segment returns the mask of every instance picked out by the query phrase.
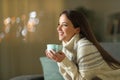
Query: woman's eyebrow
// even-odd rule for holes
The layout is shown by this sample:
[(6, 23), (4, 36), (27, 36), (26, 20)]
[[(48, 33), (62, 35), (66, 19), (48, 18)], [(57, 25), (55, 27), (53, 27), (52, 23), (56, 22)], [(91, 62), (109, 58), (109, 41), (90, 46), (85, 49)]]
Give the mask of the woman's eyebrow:
[(64, 23), (68, 23), (66, 22), (61, 22)]

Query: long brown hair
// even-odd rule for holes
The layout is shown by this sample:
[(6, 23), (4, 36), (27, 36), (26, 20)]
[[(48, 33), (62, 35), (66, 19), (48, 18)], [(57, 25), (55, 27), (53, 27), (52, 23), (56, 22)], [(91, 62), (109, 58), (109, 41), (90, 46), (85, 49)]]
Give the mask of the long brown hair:
[(64, 11), (59, 15), (62, 16), (60, 15), (65, 14), (70, 21), (71, 21), (75, 28), (79, 27), (80, 29), (80, 33), (79, 34), (83, 37), (85, 37), (94, 44), (99, 51), (103, 58), (109, 66), (113, 69), (120, 69), (120, 62), (115, 59), (103, 48), (101, 46), (95, 37), (89, 24), (88, 21), (85, 16), (82, 12), (78, 12), (74, 10), (66, 10)]

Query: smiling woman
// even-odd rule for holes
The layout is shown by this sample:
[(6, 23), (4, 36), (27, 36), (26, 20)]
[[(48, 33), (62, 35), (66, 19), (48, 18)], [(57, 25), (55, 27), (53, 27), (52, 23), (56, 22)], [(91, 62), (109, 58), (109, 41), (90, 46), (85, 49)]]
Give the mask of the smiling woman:
[[(52, 60), (56, 62), (59, 68), (59, 71), (65, 80), (90, 80), (94, 79), (103, 80), (119, 80), (120, 78), (119, 73), (120, 75), (120, 62), (113, 58), (100, 44), (97, 40), (94, 35), (87, 19), (85, 15), (81, 12), (79, 12), (75, 10), (66, 10), (62, 12), (61, 13), (59, 19), (59, 24), (57, 28), (59, 39), (61, 41), (62, 41), (63, 48), (61, 52), (57, 52), (53, 50), (46, 50), (45, 52), (47, 57)], [(109, 76), (111, 77), (108, 77)]]
[[(0, 80), (9, 80), (9, 78), (14, 77), (17, 75), (19, 75), (18, 76), (22, 74), (26, 75), (33, 74), (42, 74), (42, 69), (38, 59), (41, 56), (45, 56), (44, 51), (46, 48), (45, 44), (46, 45), (48, 43), (59, 43), (56, 28), (59, 13), (63, 10), (68, 9), (75, 9), (76, 7), (83, 6), (88, 9), (93, 10), (95, 11), (100, 18), (98, 21), (94, 31), (96, 31), (98, 35), (97, 34), (97, 38), (100, 40), (98, 41), (105, 41), (104, 38), (108, 38), (109, 37), (104, 34), (104, 28), (105, 30), (106, 26), (104, 23), (108, 14), (115, 12), (120, 11), (120, 0), (98, 0), (100, 1), (96, 0), (0, 0), (0, 32), (4, 31), (3, 30), (3, 20), (7, 19), (9, 17), (11, 18), (14, 23), (16, 17), (17, 19), (18, 24), (20, 19), (18, 18), (17, 17), (19, 17), (25, 14), (27, 19), (25, 19), (25, 23), (26, 22), (28, 21), (29, 13), (32, 11), (36, 11), (38, 16), (36, 17), (40, 20), (36, 31), (35, 32), (34, 31), (34, 28), (31, 30), (31, 27), (32, 24), (29, 24), (31, 26), (28, 28), (35, 33), (28, 32), (27, 35), (27, 41), (24, 42), (22, 39), (24, 38), (22, 37), (15, 37), (17, 33), (18, 34), (15, 29), (18, 27), (12, 27), (10, 31), (11, 31), (11, 34), (6, 34), (7, 36), (4, 35), (4, 32), (0, 34), (0, 37), (4, 39), (0, 39)], [(24, 29), (23, 34), (24, 36), (26, 33), (26, 29)], [(62, 32), (60, 32), (60, 35), (64, 33)], [(68, 56), (70, 57), (73, 55), (72, 54)], [(66, 48), (70, 48), (72, 47), (68, 47)], [(67, 52), (71, 52), (70, 51), (67, 51)], [(70, 58), (73, 59), (74, 57)], [(72, 52), (74, 52), (75, 51), (71, 51)], [(30, 22), (32, 21), (31, 19)], [(9, 27), (8, 30), (9, 32)], [(110, 40), (105, 40), (108, 41)]]

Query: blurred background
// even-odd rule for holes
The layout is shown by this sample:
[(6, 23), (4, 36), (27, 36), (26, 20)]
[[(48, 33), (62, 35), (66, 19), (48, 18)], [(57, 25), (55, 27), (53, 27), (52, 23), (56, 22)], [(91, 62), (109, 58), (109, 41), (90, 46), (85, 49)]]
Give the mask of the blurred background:
[(0, 0), (0, 80), (8, 80), (13, 77), (21, 75), (42, 74), (43, 74), (41, 64), (39, 60), (40, 57), (45, 56), (44, 52), (46, 48), (46, 44), (51, 43), (60, 43), (58, 39), (57, 31), (56, 30), (58, 22), (60, 12), (66, 9), (75, 9), (84, 12), (89, 20), (96, 37), (100, 42), (110, 42), (114, 43), (116, 42), (120, 42), (120, 4), (119, 6), (120, 0), (99, 0), (101, 1), (95, 0)]

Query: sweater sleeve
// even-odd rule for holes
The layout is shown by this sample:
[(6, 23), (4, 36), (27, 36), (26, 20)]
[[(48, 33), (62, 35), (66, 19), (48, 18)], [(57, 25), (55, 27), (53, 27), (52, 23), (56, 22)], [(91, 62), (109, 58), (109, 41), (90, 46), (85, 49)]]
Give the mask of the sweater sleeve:
[(60, 71), (65, 79), (66, 80), (85, 80), (83, 79), (82, 79), (81, 75), (76, 65), (74, 65), (76, 64), (71, 61), (66, 57), (65, 58), (62, 62), (58, 63), (61, 70), (62, 71)]

